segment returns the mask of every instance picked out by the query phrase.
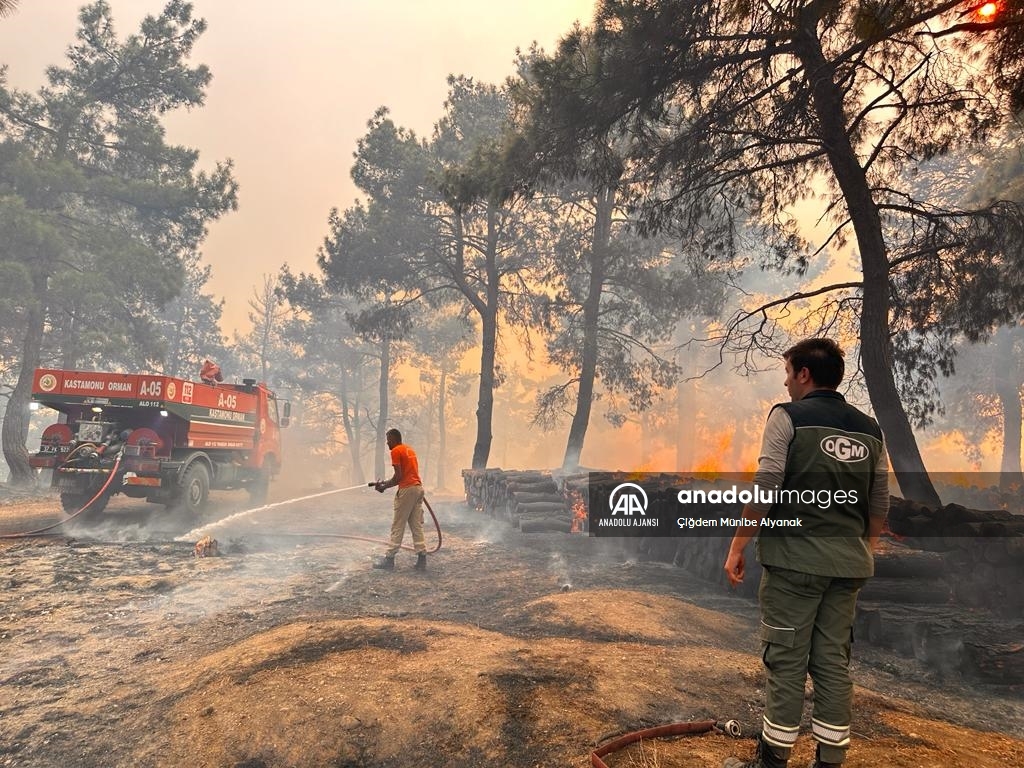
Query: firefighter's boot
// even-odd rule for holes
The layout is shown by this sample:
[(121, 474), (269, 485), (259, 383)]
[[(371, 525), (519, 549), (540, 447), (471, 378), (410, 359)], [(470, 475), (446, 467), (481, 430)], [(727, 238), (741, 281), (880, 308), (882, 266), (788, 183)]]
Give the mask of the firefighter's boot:
[(780, 757), (769, 745), (759, 738), (757, 742), (757, 750), (755, 756), (749, 760), (732, 757), (726, 758), (722, 764), (722, 768), (786, 768), (788, 761), (788, 757)]
[(809, 768), (841, 768), (841, 763), (826, 762), (822, 761), (820, 756), (821, 752), (820, 744), (816, 751), (815, 759), (810, 763)]
[(385, 555), (373, 563), (373, 569), (394, 570), (395, 566), (395, 562), (394, 555)]
[(420, 571), (426, 571), (426, 553), (421, 552), (417, 554), (417, 559), (413, 569)]

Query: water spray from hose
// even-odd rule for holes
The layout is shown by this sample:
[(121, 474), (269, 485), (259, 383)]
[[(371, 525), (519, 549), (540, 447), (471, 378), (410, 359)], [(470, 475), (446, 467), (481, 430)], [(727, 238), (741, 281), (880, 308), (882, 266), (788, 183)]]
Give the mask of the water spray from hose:
[(215, 522), (197, 528), (175, 538), (175, 541), (184, 542), (193, 541), (206, 535), (211, 531), (254, 513), (263, 511), (278, 507), (328, 496), (339, 493), (366, 488), (363, 483), (345, 488), (332, 490), (264, 505), (238, 512)]

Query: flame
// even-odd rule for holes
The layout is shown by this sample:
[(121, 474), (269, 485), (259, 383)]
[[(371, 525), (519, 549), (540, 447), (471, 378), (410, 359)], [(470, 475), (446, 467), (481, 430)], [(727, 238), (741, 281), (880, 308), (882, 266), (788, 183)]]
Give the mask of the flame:
[(626, 481), (631, 482), (637, 482), (645, 479), (645, 475), (653, 471), (652, 465), (648, 463), (644, 463), (638, 468), (626, 476)]
[(978, 16), (984, 19), (990, 19), (998, 13), (999, 9), (998, 3), (994, 2), (986, 2), (979, 6), (976, 11)]
[(570, 491), (569, 495), (569, 499), (571, 503), (570, 508), (572, 512), (572, 519), (570, 533), (585, 533), (586, 531), (588, 516), (588, 511), (586, 501), (584, 495), (578, 491)]
[(978, 484), (978, 479), (976, 474), (965, 472), (951, 472), (942, 474), (942, 479), (945, 484), (963, 488), (972, 488)]
[(898, 542), (904, 541), (907, 537), (895, 533), (890, 529), (888, 520), (887, 519), (880, 534), (884, 538), (889, 538)]
[(730, 432), (720, 432), (714, 439), (713, 444), (701, 460), (697, 461), (693, 471), (702, 474), (718, 474), (727, 471), (723, 466), (722, 458), (731, 447), (734, 433)]

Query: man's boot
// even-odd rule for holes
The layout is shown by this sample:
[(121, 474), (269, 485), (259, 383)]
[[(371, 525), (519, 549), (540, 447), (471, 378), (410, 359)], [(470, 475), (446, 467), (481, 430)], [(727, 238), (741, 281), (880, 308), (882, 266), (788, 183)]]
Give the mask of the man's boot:
[(386, 555), (373, 563), (373, 569), (394, 570), (395, 564), (394, 555)]
[(779, 757), (769, 744), (758, 738), (757, 743), (757, 750), (753, 759), (748, 760), (732, 757), (726, 758), (721, 768), (787, 768), (788, 758)]
[(426, 555), (423, 551), (417, 554), (417, 560), (414, 566), (414, 569), (420, 571), (426, 571)]
[(809, 768), (841, 768), (841, 763), (833, 763), (825, 762), (820, 759), (820, 744), (816, 750), (816, 757), (809, 766)]

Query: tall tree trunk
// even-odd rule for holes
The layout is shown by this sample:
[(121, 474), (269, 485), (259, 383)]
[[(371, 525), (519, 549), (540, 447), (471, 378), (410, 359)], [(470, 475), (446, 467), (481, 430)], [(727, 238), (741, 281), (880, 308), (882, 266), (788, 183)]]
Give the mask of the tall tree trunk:
[(677, 417), (676, 440), (676, 471), (683, 472), (693, 471), (695, 459), (696, 421), (696, 384), (691, 381), (679, 381), (676, 386), (676, 411)]
[[(478, 394), (477, 423), (477, 433), (471, 465), (473, 469), (484, 469), (487, 465), (493, 437), (492, 432), (495, 377), (496, 342), (500, 275), (497, 266), (497, 220), (496, 205), (490, 203), (487, 212), (486, 277), (486, 299), (482, 307), (476, 307), (481, 316), (482, 332), (481, 370)], [(458, 234), (461, 245), (461, 216), (458, 220), (460, 225)]]
[(438, 433), (439, 437), (438, 460), (438, 465), (436, 477), (437, 489), (444, 489), (446, 482), (445, 468), (447, 447), (446, 422), (446, 399), (448, 370), (446, 365), (442, 364), (439, 383), (438, 406)]
[[(697, 394), (696, 381), (681, 379), (676, 383), (676, 401), (675, 405), (677, 421), (676, 427), (675, 454), (676, 472), (692, 471), (695, 461)], [(684, 376), (692, 375), (696, 361), (696, 354), (691, 346), (683, 347), (685, 356), (684, 363)], [(684, 324), (680, 321), (675, 330), (675, 342), (678, 347), (691, 339), (695, 334), (694, 326), (690, 327), (691, 336), (684, 338)]]
[(607, 274), (607, 259), (615, 194), (614, 188), (605, 188), (596, 197), (595, 221), (591, 247), (590, 272), (587, 295), (583, 305), (583, 331), (582, 352), (576, 406), (570, 428), (563, 460), (563, 469), (570, 471), (578, 468), (592, 409), (597, 370), (600, 314), (602, 294)]
[(36, 275), (36, 297), (27, 310), (25, 336), (23, 341), (19, 376), (6, 405), (0, 439), (4, 456), (10, 471), (8, 483), (14, 486), (33, 485), (36, 475), (28, 462), (29, 454), (26, 444), (28, 434), (30, 413), (28, 407), (35, 370), (39, 366), (45, 319), (44, 303), (45, 291), (45, 275)]
[(1002, 449), (999, 486), (1003, 489), (1009, 489), (1022, 484), (1021, 448), (1023, 411), (1021, 397), (1021, 382), (1019, 372), (1019, 366), (1010, 362), (1016, 360), (1016, 336), (1020, 329), (1002, 328), (994, 338), (994, 357), (999, 363), (995, 372), (995, 389), (1000, 401), (1003, 419)]
[(189, 310), (183, 306), (181, 317), (175, 328), (169, 348), (168, 363), (165, 367), (165, 374), (174, 377), (179, 377), (183, 375), (184, 371), (183, 336), (183, 329), (187, 327), (189, 318), (188, 314)]
[(389, 401), (388, 395), (391, 358), (391, 344), (390, 337), (385, 334), (380, 345), (380, 359), (379, 392), (378, 400), (379, 404), (376, 432), (374, 470), (376, 479), (386, 479), (385, 468), (389, 462), (385, 462), (387, 421), (388, 417)]
[(1006, 387), (1000, 389), (998, 393), (1002, 407), (1003, 419), (1003, 431), (1001, 465), (1000, 486), (1005, 489), (1021, 483), (1022, 477), (1021, 451), (1022, 429), (1022, 419), (1024, 415), (1022, 411), (1021, 393), (1019, 388)]
[(346, 436), (351, 467), (351, 478), (354, 483), (365, 483), (365, 476), (361, 461), (361, 450), (358, 414), (358, 403), (350, 403), (347, 373), (342, 373), (340, 395), (343, 426)]
[(61, 367), (65, 370), (75, 370), (78, 366), (79, 345), (77, 337), (77, 308), (73, 305), (66, 309), (67, 320), (62, 329), (60, 345), (61, 353)]
[(885, 435), (891, 464), (904, 496), (934, 508), (941, 503), (927, 472), (895, 383), (889, 319), (890, 302), (889, 269), (879, 213), (863, 170), (847, 135), (841, 93), (835, 82), (834, 67), (824, 58), (817, 35), (818, 17), (808, 14), (802, 19), (803, 33), (797, 40), (796, 53), (807, 72), (811, 73), (812, 98), (830, 165), (845, 199), (860, 251), (863, 279), (863, 298), (860, 325), (861, 360), (868, 392), (877, 419)]

